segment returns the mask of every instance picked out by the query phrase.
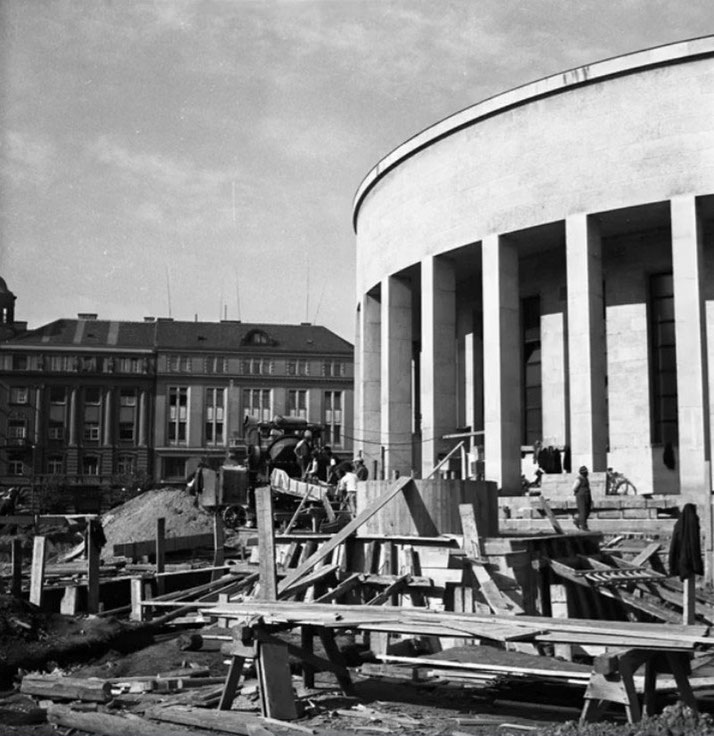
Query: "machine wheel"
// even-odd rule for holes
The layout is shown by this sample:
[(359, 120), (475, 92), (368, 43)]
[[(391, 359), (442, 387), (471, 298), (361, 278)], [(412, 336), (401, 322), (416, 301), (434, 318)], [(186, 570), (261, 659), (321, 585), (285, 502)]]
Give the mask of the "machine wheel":
[(245, 509), (240, 506), (227, 506), (222, 513), (222, 518), (226, 526), (230, 528), (237, 528), (245, 525), (246, 519), (246, 514)]

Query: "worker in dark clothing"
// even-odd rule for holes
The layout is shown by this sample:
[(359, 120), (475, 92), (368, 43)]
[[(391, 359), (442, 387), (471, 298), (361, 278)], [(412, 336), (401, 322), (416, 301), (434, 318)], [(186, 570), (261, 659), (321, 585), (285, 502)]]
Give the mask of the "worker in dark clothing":
[(573, 492), (576, 498), (577, 510), (574, 520), (575, 525), (580, 529), (587, 531), (589, 527), (587, 523), (592, 507), (592, 499), (587, 466), (581, 466), (577, 477), (573, 486)]
[(683, 581), (694, 575), (700, 575), (704, 574), (701, 549), (700, 526), (695, 503), (686, 503), (683, 508), (674, 526), (671, 540), (669, 554), (669, 565), (670, 575), (677, 576)]
[(354, 465), (356, 476), (359, 481), (364, 481), (368, 479), (369, 475), (368, 470), (361, 457), (356, 457), (354, 461)]

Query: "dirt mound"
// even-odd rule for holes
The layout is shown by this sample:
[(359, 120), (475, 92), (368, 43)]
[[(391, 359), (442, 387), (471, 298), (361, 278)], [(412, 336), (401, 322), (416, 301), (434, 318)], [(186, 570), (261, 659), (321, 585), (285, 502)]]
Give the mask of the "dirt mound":
[(103, 528), (107, 541), (103, 551), (103, 557), (108, 558), (112, 556), (114, 545), (155, 539), (157, 518), (165, 518), (166, 537), (172, 537), (213, 532), (213, 516), (194, 505), (195, 498), (184, 489), (162, 488), (147, 491), (121, 505), (114, 508), (102, 517)]

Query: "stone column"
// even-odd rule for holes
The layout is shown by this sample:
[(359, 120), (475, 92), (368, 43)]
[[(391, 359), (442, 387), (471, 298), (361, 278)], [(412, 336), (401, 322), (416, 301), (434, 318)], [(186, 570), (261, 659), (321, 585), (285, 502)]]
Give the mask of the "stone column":
[[(147, 426), (148, 422), (147, 401), (147, 392), (141, 389), (139, 397), (139, 414), (138, 421), (139, 427), (138, 442), (139, 446), (145, 447), (147, 443)], [(224, 413), (226, 424), (228, 423), (227, 409), (224, 407)], [(226, 437), (228, 433), (226, 428)]]
[(702, 228), (695, 197), (688, 195), (673, 198), (670, 203), (671, 211), (672, 251), (677, 372), (679, 455), (678, 461), (681, 493), (686, 494), (701, 494), (708, 486), (705, 463), (709, 460), (709, 428), (706, 413), (708, 405), (707, 369), (704, 312), (702, 293), (703, 264), (702, 243)]
[(421, 266), (421, 367), (420, 376), (422, 448), (422, 477), (426, 477), (437, 463), (439, 452), (447, 452), (455, 442), (441, 439), (444, 434), (453, 433), (456, 428), (456, 341), (455, 280), (453, 263), (444, 258), (430, 256), (423, 260)]
[(113, 392), (111, 388), (107, 388), (105, 393), (104, 402), (104, 419), (103, 446), (111, 446), (112, 442), (112, 427), (111, 427), (113, 419), (112, 404)]
[(408, 283), (394, 276), (383, 279), (381, 290), (381, 377), (380, 385), (381, 401), (381, 442), (385, 449), (385, 476), (390, 478), (396, 470), (402, 475), (407, 475), (412, 471), (411, 395), (412, 329), (411, 288)]
[(541, 319), (542, 403), (542, 441), (547, 445), (561, 446), (567, 444), (566, 388), (565, 317), (562, 311), (550, 314), (542, 314)]
[(373, 470), (373, 462), (381, 460), (381, 375), (380, 371), (381, 359), (381, 308), (379, 300), (373, 296), (365, 294), (359, 311), (360, 349), (359, 367), (360, 373), (355, 420), (359, 427), (358, 441), (355, 450), (361, 449), (371, 478)]
[(568, 367), (570, 406), (570, 426), (572, 462), (573, 472), (585, 464), (591, 471), (604, 472), (607, 467), (607, 422), (605, 337), (603, 305), (601, 237), (598, 224), (590, 215), (578, 214), (566, 219), (566, 245), (568, 312)]
[(485, 469), (485, 479), (494, 481), (507, 492), (518, 493), (520, 488), (521, 395), (522, 391), (519, 304), (519, 269), (517, 247), (502, 236), (492, 234), (482, 241), (483, 314)]
[(69, 420), (69, 446), (77, 446), (77, 387), (72, 387), (70, 391)]

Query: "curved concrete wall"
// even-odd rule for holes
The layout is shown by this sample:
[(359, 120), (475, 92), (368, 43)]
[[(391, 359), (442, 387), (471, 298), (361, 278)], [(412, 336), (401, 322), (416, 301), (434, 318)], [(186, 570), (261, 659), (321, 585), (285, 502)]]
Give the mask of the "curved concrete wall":
[(714, 36), (608, 60), (534, 83), (476, 105), (428, 129), (395, 150), (368, 174), (356, 195), (354, 216), (357, 235), (357, 298), (386, 277), (428, 256), (443, 253), (495, 233), (503, 234), (566, 218), (573, 213), (592, 213), (668, 199), (684, 192), (695, 195), (714, 192)]

